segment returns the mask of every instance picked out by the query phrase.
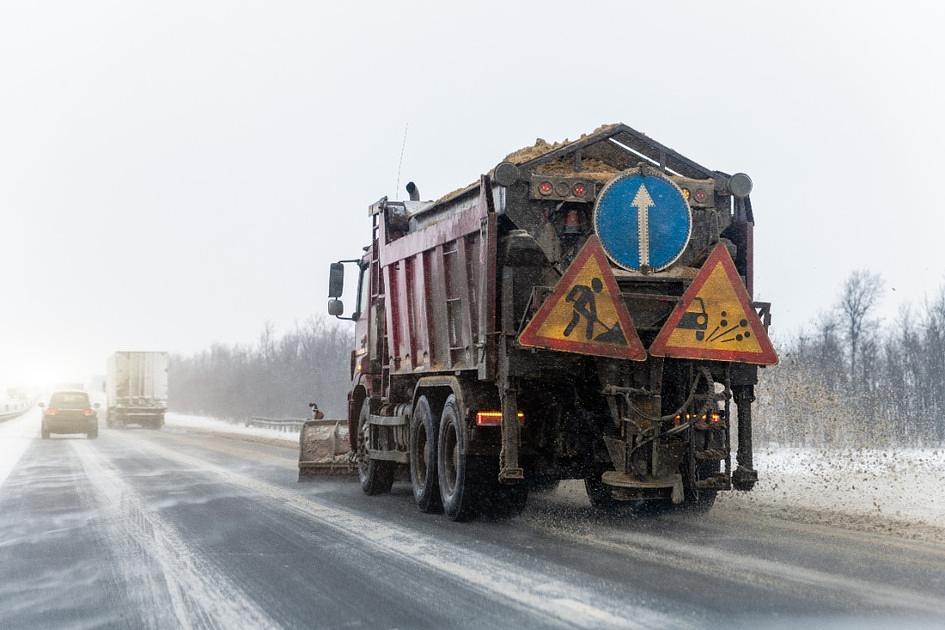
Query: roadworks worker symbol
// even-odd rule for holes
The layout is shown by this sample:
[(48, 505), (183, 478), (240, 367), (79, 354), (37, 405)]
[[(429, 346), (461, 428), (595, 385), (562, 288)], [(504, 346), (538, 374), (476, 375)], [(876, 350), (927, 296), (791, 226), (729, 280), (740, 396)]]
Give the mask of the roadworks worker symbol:
[(720, 243), (713, 251), (663, 326), (650, 348), (650, 354), (656, 356), (736, 362), (763, 365), (777, 364), (778, 359), (764, 327), (751, 304), (751, 300), (726, 248)]
[(591, 236), (553, 290), (518, 338), (520, 345), (574, 353), (642, 361), (646, 359), (646, 352), (638, 336), (630, 315), (622, 299), (606, 255), (597, 237)]

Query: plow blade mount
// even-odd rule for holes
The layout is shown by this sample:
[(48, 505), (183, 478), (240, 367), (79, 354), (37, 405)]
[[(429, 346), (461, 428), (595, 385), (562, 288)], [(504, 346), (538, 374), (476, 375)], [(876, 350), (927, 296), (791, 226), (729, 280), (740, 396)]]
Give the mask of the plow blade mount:
[(349, 433), (346, 420), (307, 420), (302, 427), (300, 434), (299, 473), (299, 482), (314, 476), (329, 475), (349, 475), (354, 473), (356, 469), (349, 443)]

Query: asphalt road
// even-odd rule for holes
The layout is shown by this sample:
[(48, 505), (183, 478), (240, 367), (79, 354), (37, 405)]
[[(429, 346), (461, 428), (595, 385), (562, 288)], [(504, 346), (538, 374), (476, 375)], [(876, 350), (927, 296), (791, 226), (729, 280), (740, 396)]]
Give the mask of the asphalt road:
[(98, 440), (68, 437), (40, 440), (37, 411), (0, 425), (0, 457), (7, 457), (7, 471), (0, 467), (0, 628), (383, 628), (708, 627), (723, 624), (729, 627), (940, 627), (945, 626), (945, 547), (902, 540), (896, 535), (867, 535), (717, 508), (707, 515), (642, 518), (596, 514), (572, 486), (547, 496), (533, 496), (524, 514), (512, 520), (460, 524), (415, 510), (407, 484), (398, 482), (390, 496), (366, 497), (352, 480), (331, 479), (298, 485), (293, 449), (195, 432), (175, 431), (102, 431)]

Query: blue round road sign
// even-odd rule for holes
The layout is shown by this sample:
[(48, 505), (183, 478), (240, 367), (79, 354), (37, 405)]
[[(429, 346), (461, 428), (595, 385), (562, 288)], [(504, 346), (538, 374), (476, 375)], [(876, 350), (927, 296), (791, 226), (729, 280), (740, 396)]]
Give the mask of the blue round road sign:
[(594, 211), (595, 229), (605, 251), (614, 263), (626, 269), (637, 271), (645, 267), (651, 271), (659, 271), (672, 265), (685, 250), (691, 234), (692, 220), (690, 207), (677, 186), (671, 181), (663, 177), (651, 175), (628, 174), (611, 181), (598, 196)]

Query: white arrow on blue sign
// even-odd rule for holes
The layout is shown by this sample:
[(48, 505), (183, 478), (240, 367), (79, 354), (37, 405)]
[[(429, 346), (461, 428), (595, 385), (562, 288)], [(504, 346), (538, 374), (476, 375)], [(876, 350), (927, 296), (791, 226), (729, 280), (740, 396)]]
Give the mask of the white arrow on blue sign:
[(626, 269), (636, 271), (643, 269), (657, 271), (670, 267), (681, 255), (689, 242), (692, 226), (691, 210), (681, 191), (672, 181), (659, 176), (628, 174), (611, 181), (598, 196), (594, 211), (595, 229), (605, 251), (614, 263)]

